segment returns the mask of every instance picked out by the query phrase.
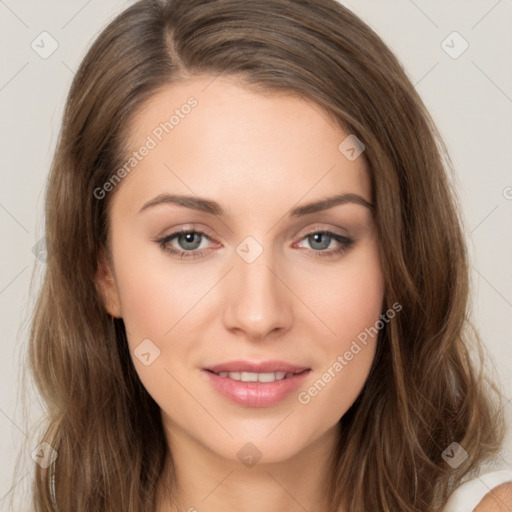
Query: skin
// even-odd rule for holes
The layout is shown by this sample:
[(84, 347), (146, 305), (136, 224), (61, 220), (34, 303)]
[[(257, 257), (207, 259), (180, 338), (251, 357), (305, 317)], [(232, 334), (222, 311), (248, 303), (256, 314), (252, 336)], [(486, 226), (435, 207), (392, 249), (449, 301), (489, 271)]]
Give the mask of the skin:
[[(347, 203), (299, 218), (289, 218), (289, 209), (339, 193), (355, 193), (371, 203), (371, 188), (363, 157), (350, 162), (337, 148), (347, 135), (315, 103), (292, 94), (255, 94), (230, 77), (193, 77), (168, 86), (152, 97), (130, 126), (129, 148), (136, 151), (157, 126), (193, 95), (199, 104), (156, 146), (116, 188), (111, 202), (109, 239), (113, 268), (103, 259), (97, 278), (109, 313), (124, 320), (134, 364), (142, 383), (161, 408), (162, 420), (176, 471), (180, 508), (159, 497), (158, 512), (180, 510), (223, 511), (324, 511), (322, 485), (328, 475), (327, 459), (338, 439), (337, 423), (359, 394), (367, 378), (375, 354), (376, 338), (370, 338), (366, 346), (307, 404), (298, 403), (297, 394), (311, 387), (364, 330), (376, 323), (381, 313), (384, 289), (375, 225), (370, 209), (360, 204)], [(219, 395), (202, 372), (203, 367), (236, 359), (260, 360), (279, 359), (313, 369), (302, 387), (274, 406), (259, 408), (240, 406)], [(167, 253), (156, 241), (182, 227), (194, 228), (210, 236), (199, 240), (203, 256), (185, 259)], [(163, 193), (197, 195), (219, 202), (226, 211), (225, 219), (168, 203), (138, 211), (147, 202)], [(325, 229), (356, 240), (353, 245), (331, 258), (314, 257), (317, 253), (333, 251), (342, 245), (333, 238), (315, 239), (306, 235)], [(161, 350), (159, 356), (147, 367), (132, 352), (146, 338)], [(254, 238), (264, 251), (250, 264), (235, 251), (248, 235)], [(250, 441), (261, 452), (261, 458), (252, 468), (243, 465), (236, 453)], [(176, 238), (167, 245), (187, 251), (187, 240)]]
[(509, 512), (512, 508), (512, 483), (504, 483), (499, 485), (486, 494), (474, 510), (474, 512)]

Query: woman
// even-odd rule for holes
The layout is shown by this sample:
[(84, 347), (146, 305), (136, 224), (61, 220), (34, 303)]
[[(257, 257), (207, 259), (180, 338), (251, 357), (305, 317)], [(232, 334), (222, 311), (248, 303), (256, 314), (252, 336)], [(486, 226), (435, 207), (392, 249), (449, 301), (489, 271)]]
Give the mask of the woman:
[[(482, 355), (480, 341), (467, 322), (468, 276), (467, 258), (456, 205), (441, 155), (446, 153), (433, 122), (396, 58), (370, 28), (334, 0), (141, 0), (124, 11), (100, 34), (80, 66), (71, 88), (49, 182), (46, 207), (47, 270), (32, 329), (29, 362), (50, 414), (41, 454), (50, 464), (35, 465), (34, 510), (157, 511), (197, 510), (452, 511), (464, 492), (461, 482), (475, 476), (499, 452), (504, 430), (499, 393), (495, 402), (485, 396), (491, 388), (469, 357), (473, 347)], [(510, 507), (511, 471), (489, 476), (487, 495), (472, 496), (464, 505), (492, 511), (492, 500)]]

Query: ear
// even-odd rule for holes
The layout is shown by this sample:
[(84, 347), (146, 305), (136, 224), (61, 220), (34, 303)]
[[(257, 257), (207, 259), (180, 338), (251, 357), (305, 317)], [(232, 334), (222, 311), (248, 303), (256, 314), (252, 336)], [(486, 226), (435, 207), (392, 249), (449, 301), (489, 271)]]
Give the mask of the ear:
[(104, 253), (100, 254), (97, 273), (95, 279), (96, 288), (103, 302), (106, 311), (112, 316), (118, 318), (122, 318), (121, 304), (119, 295), (113, 272), (111, 266)]

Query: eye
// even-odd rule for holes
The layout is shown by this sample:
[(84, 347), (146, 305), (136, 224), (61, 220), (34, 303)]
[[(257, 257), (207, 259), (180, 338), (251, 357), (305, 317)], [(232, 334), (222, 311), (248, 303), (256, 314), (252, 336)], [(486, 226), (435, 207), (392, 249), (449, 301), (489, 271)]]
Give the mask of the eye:
[[(188, 228), (184, 228), (172, 233), (161, 239), (156, 241), (162, 249), (171, 254), (183, 258), (198, 258), (205, 255), (209, 251), (200, 245), (203, 239), (211, 241), (211, 238), (203, 232)], [(307, 240), (311, 248), (307, 250), (315, 257), (330, 258), (339, 256), (349, 249), (355, 243), (354, 239), (333, 232), (331, 231), (322, 230), (311, 232), (301, 239)], [(333, 241), (339, 246), (328, 250)], [(172, 243), (176, 239), (177, 248)]]
[[(339, 256), (349, 249), (354, 243), (354, 239), (329, 231), (324, 230), (320, 231), (315, 231), (308, 234), (302, 240), (307, 240), (312, 250), (312, 254), (314, 257), (331, 258)], [(333, 241), (339, 246), (334, 249), (327, 250)]]
[[(178, 255), (182, 258), (196, 258), (204, 255), (206, 251), (196, 251), (201, 247), (201, 238), (211, 239), (203, 232), (186, 228), (175, 232), (157, 241), (162, 249), (173, 255)], [(177, 240), (178, 248), (173, 247), (170, 242), (175, 239)]]

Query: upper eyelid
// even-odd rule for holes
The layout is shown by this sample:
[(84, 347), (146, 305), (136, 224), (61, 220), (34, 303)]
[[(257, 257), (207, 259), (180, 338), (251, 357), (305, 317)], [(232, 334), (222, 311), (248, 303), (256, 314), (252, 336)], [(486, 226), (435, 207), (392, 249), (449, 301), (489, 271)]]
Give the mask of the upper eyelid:
[(214, 240), (212, 239), (214, 238), (204, 231), (200, 229), (187, 228), (183, 228), (172, 232), (172, 233), (163, 236), (158, 239), (163, 241), (167, 240), (170, 240), (174, 238), (175, 238), (181, 234), (192, 233), (196, 233), (201, 235), (209, 239), (210, 240)]
[[(173, 232), (158, 239), (159, 242), (168, 242), (183, 233), (194, 233), (202, 235), (210, 241), (213, 242), (216, 240), (206, 232), (201, 229), (197, 228), (189, 227), (191, 228), (184, 227), (186, 228), (181, 228)], [(334, 228), (326, 227), (314, 226), (303, 233), (299, 240), (302, 240), (308, 236), (312, 234), (321, 233), (331, 233), (337, 236), (348, 239), (352, 238), (347, 232), (346, 234), (338, 233)], [(293, 236), (295, 237), (299, 236), (300, 230)]]

